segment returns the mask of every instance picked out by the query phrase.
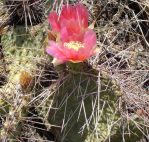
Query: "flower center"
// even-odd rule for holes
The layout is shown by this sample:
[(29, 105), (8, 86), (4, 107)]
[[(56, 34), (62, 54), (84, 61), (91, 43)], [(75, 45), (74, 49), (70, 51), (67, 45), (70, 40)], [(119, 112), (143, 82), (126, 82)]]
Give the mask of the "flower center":
[(65, 47), (71, 49), (73, 49), (77, 51), (81, 48), (84, 48), (84, 46), (81, 42), (75, 41), (70, 41), (72, 42), (64, 43), (64, 45)]

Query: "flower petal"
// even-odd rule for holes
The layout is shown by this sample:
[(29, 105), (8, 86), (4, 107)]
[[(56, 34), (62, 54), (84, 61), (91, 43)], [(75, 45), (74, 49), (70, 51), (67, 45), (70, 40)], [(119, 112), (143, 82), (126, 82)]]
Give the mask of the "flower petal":
[(70, 24), (70, 20), (72, 20), (71, 24), (72, 23), (73, 24), (77, 23), (77, 27), (80, 29), (81, 28), (87, 28), (88, 26), (88, 15), (89, 15), (87, 10), (85, 6), (79, 3), (73, 6), (69, 4), (68, 5), (64, 5), (61, 12), (60, 17), (60, 23), (61, 27), (66, 26), (67, 26), (68, 21)]
[(83, 43), (84, 47), (85, 48), (80, 48), (80, 50), (78, 52), (78, 56), (79, 60), (84, 60), (95, 54), (94, 49), (96, 45), (96, 43), (97, 41), (95, 32), (91, 30), (88, 30), (84, 35)]
[(62, 10), (60, 16), (60, 21), (64, 19), (67, 20), (71, 20), (69, 19), (75, 18), (75, 7), (69, 4), (68, 5), (64, 5), (62, 8)]
[(94, 48), (96, 44), (97, 41), (96, 34), (94, 31), (90, 30), (86, 31), (86, 33), (84, 35), (84, 37), (83, 42), (86, 50), (90, 50)]
[(76, 62), (80, 62), (84, 60), (84, 56), (79, 54), (78, 51), (77, 51), (73, 49), (69, 49), (64, 47), (65, 55), (66, 56), (68, 61)]
[[(61, 29), (60, 38), (62, 41), (63, 42), (76, 41), (80, 41), (80, 43), (83, 39), (83, 37), (84, 33), (80, 31), (79, 30), (77, 26), (73, 27), (71, 27), (71, 24), (66, 27), (64, 27)], [(77, 29), (79, 31), (74, 31)]]
[(66, 27), (63, 27), (61, 30), (60, 36), (60, 40), (62, 40), (62, 42), (68, 42), (69, 41), (70, 33), (68, 33), (68, 31)]
[(51, 26), (53, 30), (58, 31), (60, 31), (60, 26), (58, 20), (58, 16), (56, 12), (51, 12), (48, 17), (48, 21)]
[[(78, 3), (78, 5), (77, 3), (75, 7), (76, 9), (76, 19), (79, 21), (81, 21), (81, 23), (79, 23), (86, 28), (88, 27), (88, 19), (89, 15), (86, 7), (82, 4)], [(82, 25), (82, 24), (83, 24), (84, 25)]]
[(61, 59), (54, 58), (52, 62), (54, 66), (57, 66), (64, 63), (66, 62), (63, 60), (59, 60)]
[(63, 51), (59, 45), (53, 41), (49, 41), (49, 45), (46, 49), (46, 52), (50, 55), (58, 59), (66, 61), (64, 60), (66, 60), (66, 56), (64, 55)]

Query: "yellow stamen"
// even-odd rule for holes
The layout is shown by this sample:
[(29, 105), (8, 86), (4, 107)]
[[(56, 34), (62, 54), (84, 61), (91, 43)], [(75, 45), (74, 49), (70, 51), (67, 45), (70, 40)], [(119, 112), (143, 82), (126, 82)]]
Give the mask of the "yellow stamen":
[(64, 46), (67, 48), (73, 49), (77, 51), (81, 48), (84, 48), (84, 45), (80, 42), (76, 41), (72, 41), (67, 43), (65, 41)]

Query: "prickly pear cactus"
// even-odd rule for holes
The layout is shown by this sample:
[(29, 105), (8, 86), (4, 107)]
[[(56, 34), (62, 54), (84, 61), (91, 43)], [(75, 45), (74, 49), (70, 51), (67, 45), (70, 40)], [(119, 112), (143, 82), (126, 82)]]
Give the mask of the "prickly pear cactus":
[[(87, 63), (80, 63), (79, 65), (73, 64), (68, 64), (67, 69), (66, 68), (61, 71), (59, 75), (61, 78), (56, 86), (55, 95), (53, 99), (53, 104), (49, 113), (48, 122), (52, 125), (51, 129), (55, 136), (55, 140), (59, 142), (76, 142), (74, 141), (83, 142), (95, 142), (99, 141), (100, 142), (107, 141), (115, 142), (116, 140), (121, 141), (122, 137), (123, 138), (121, 130), (124, 129), (127, 122), (123, 123), (124, 121), (122, 117), (120, 112), (124, 105), (123, 102), (119, 102), (120, 97), (121, 96), (114, 92), (119, 90), (117, 89), (113, 90), (113, 82), (108, 78), (107, 74), (101, 71), (100, 73), (96, 70), (88, 67)], [(125, 139), (135, 142), (141, 138), (142, 134), (138, 128), (130, 121), (129, 127), (130, 125), (130, 130), (135, 133), (129, 135), (125, 135)], [(99, 90), (104, 90), (100, 93)]]
[(35, 31), (31, 31), (30, 33), (25, 31), (25, 28), (20, 26), (21, 27), (15, 27), (11, 32), (11, 30), (6, 33), (8, 34), (3, 35), (2, 38), (2, 51), (4, 55), (4, 58), (3, 62), (7, 76), (7, 81), (5, 85), (1, 86), (0, 90), (2, 95), (5, 99), (3, 100), (2, 101), (1, 105), (7, 104), (9, 99), (9, 104), (7, 108), (6, 120), (4, 120), (3, 126), (1, 130), (1, 140), (12, 138), (13, 138), (13, 135), (17, 136), (20, 128), (21, 127), (22, 117), (28, 116), (27, 115), (28, 105), (27, 105), (31, 100), (31, 95), (35, 94), (31, 92), (34, 84), (34, 80), (33, 79), (35, 75), (35, 73), (38, 69), (36, 64), (42, 60), (44, 56), (44, 51), (43, 44), (41, 44), (44, 38), (43, 31), (38, 30), (34, 29)]
[[(49, 122), (53, 125), (52, 130), (56, 137), (56, 141), (61, 142), (69, 142), (69, 141), (73, 142), (77, 141), (79, 142), (98, 141), (96, 140), (102, 141), (107, 138), (111, 135), (115, 133), (118, 127), (118, 123), (116, 123), (120, 118), (119, 112), (116, 108), (116, 103), (117, 97), (109, 90), (104, 91), (101, 93), (98, 92), (99, 87), (103, 87), (103, 84), (99, 85), (98, 80), (97, 71), (87, 67), (87, 63), (82, 63), (79, 67), (83, 69), (74, 68), (78, 65), (74, 64), (72, 69), (64, 70), (62, 79), (63, 78), (57, 88), (54, 99), (52, 108), (56, 108), (51, 110), (49, 116)], [(110, 127), (109, 121), (113, 123)], [(109, 123), (107, 121), (107, 117), (108, 119)]]
[[(19, 77), (23, 71), (26, 72), (32, 76), (34, 76), (34, 72), (37, 68), (36, 69), (36, 65), (40, 60), (44, 54), (44, 52), (43, 47), (41, 43), (43, 39), (43, 33), (39, 31), (34, 31), (36, 32), (32, 34), (34, 35), (30, 35), (33, 33), (26, 32), (24, 27), (16, 27), (14, 30), (10, 31), (5, 35), (2, 38), (2, 44), (4, 45), (3, 50), (3, 54), (5, 55), (5, 59), (6, 69), (8, 73), (9, 82), (11, 82), (10, 84), (15, 83), (13, 84), (19, 83)], [(13, 81), (15, 82), (12, 82)]]

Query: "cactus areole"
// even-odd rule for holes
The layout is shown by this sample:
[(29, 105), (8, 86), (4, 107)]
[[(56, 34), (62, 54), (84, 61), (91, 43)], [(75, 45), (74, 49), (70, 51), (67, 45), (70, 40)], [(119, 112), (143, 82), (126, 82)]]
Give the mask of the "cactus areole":
[(96, 40), (96, 36), (95, 32), (91, 29), (89, 28), (88, 21), (88, 17), (89, 15), (87, 10), (85, 6), (79, 3), (78, 3), (74, 5), (64, 5), (61, 12), (59, 16), (56, 12), (51, 12), (48, 17), (48, 20), (53, 32), (57, 33), (57, 37), (56, 41), (50, 40), (49, 38), (48, 46), (46, 50), (48, 54), (54, 57), (53, 62), (56, 65), (64, 63), (69, 61), (75, 63), (81, 62), (87, 59), (91, 56), (95, 54)]

